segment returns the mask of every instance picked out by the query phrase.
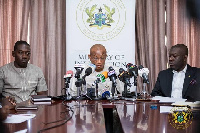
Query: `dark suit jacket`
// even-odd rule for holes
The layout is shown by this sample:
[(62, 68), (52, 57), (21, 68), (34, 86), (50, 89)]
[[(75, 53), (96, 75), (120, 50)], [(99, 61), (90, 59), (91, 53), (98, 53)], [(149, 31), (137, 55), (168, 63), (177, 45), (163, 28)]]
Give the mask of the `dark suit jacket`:
[[(183, 98), (186, 98), (190, 100), (200, 100), (200, 69), (195, 67), (191, 67), (190, 65), (187, 65), (187, 68), (185, 76), (183, 88), (182, 95)], [(154, 89), (152, 91), (151, 95), (154, 96), (158, 96), (171, 97), (172, 86), (173, 74), (172, 69), (170, 68), (165, 70), (164, 70), (159, 73), (158, 76)]]

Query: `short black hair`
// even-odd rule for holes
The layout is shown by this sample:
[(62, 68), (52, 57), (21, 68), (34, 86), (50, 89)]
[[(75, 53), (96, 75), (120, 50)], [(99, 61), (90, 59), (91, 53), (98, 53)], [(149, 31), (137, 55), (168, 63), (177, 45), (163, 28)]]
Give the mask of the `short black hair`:
[(188, 49), (186, 45), (182, 44), (177, 44), (173, 46), (172, 45), (171, 49), (176, 48), (181, 48), (183, 50), (184, 54), (188, 56)]
[(26, 41), (20, 40), (21, 41), (17, 41), (14, 46), (14, 52), (16, 50), (18, 46), (22, 44), (26, 45), (30, 47), (30, 46)]

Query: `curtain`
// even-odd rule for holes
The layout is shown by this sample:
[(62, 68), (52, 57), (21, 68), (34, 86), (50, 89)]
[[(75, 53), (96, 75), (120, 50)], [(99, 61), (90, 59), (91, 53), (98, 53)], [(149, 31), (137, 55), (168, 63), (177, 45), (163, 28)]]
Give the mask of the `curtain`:
[[(163, 70), (167, 68), (168, 58), (168, 53), (171, 47), (172, 46), (178, 44), (186, 44), (189, 50), (188, 62), (191, 66), (200, 67), (200, 61), (199, 63), (200, 58), (198, 53), (200, 48), (200, 14), (199, 10), (200, 4), (199, 0), (147, 0), (149, 1), (143, 0), (137, 0), (136, 3), (136, 64), (141, 64), (145, 67), (149, 68), (150, 71), (149, 76), (150, 82), (148, 90), (149, 94), (154, 87), (156, 80), (159, 71)], [(138, 82), (139, 93), (141, 92), (142, 86), (142, 82), (139, 77)], [(166, 23), (165, 20), (165, 10), (166, 12)]]
[[(167, 48), (165, 44), (165, 31), (166, 27), (165, 22), (165, 0), (137, 0), (136, 3), (136, 44), (135, 42), (136, 48), (136, 52), (135, 50), (136, 56), (136, 64), (141, 65), (148, 68), (149, 70), (149, 76), (150, 83), (148, 86), (147, 91), (150, 93), (154, 86), (159, 71), (167, 68)], [(138, 92), (142, 92), (142, 82), (143, 82), (141, 78), (139, 78), (138, 81)]]
[(12, 52), (14, 49), (14, 43), (19, 40), (23, 40), (27, 41), (28, 27), (28, 21), (30, 5), (30, 0), (0, 0), (0, 41), (1, 39), (0, 48), (0, 66), (2, 66), (15, 60), (14, 59), (12, 56)]
[(65, 28), (66, 22), (65, 15), (66, 9), (66, 5), (65, 0), (32, 0), (31, 2), (30, 21), (30, 38), (31, 50), (32, 54), (31, 57), (30, 62), (38, 66), (43, 70), (47, 84), (49, 90), (48, 91), (49, 95), (59, 95), (61, 94), (61, 90), (64, 86), (63, 75), (65, 74), (66, 68), (66, 39), (65, 41), (66, 35), (66, 26)]
[[(166, 6), (167, 16), (167, 29), (166, 27), (167, 33), (167, 45), (168, 51), (172, 45), (181, 44), (186, 44), (189, 50), (188, 62), (191, 66), (200, 67), (200, 59), (199, 55), (200, 43), (200, 23), (198, 17), (200, 17), (200, 16), (194, 16), (195, 14), (198, 15), (200, 4), (199, 0), (167, 0)], [(194, 14), (189, 14), (188, 10), (189, 11), (190, 11)], [(191, 6), (189, 9), (189, 5)]]

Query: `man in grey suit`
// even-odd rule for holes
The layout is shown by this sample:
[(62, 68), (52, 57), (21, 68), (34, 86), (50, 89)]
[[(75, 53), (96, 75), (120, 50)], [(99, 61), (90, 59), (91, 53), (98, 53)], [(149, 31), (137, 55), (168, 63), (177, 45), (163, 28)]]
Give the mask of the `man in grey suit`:
[(195, 67), (191, 67), (188, 63), (187, 65), (188, 50), (187, 46), (183, 44), (179, 44), (172, 46), (169, 52), (169, 64), (170, 68), (162, 71), (158, 74), (158, 77), (154, 88), (152, 91), (151, 95), (154, 96), (160, 96), (178, 98), (186, 98), (190, 100), (200, 100), (200, 87), (199, 89), (200, 83), (200, 69)]

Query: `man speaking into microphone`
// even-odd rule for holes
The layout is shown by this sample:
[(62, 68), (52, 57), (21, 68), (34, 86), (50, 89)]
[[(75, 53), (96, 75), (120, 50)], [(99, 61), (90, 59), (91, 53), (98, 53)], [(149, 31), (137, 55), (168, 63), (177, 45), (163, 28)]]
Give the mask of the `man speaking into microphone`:
[[(94, 83), (96, 79), (97, 81), (97, 75), (100, 74), (101, 74), (106, 71), (108, 72), (110, 70), (107, 68), (111, 67), (106, 64), (106, 62), (107, 52), (105, 47), (103, 45), (99, 44), (94, 44), (90, 49), (90, 54), (88, 56), (90, 60), (89, 62), (85, 64), (85, 68), (83, 70), (82, 75), (84, 75), (84, 71), (89, 67), (91, 66), (91, 64), (96, 66), (95, 70), (88, 76), (85, 77), (86, 85), (87, 88), (95, 88)], [(102, 82), (98, 83), (98, 91), (99, 93), (103, 93), (104, 90), (111, 91), (112, 85), (112, 81), (109, 79), (105, 79), (105, 82)], [(117, 86), (116, 87), (119, 92), (122, 92), (123, 88), (123, 83), (117, 79), (116, 78), (116, 82)], [(72, 85), (71, 84), (71, 89), (73, 93), (72, 95), (76, 94), (77, 89), (75, 85), (76, 80), (77, 79), (73, 78)], [(117, 73), (119, 69), (115, 67), (113, 67), (113, 68)], [(117, 74), (118, 76), (118, 73)]]

